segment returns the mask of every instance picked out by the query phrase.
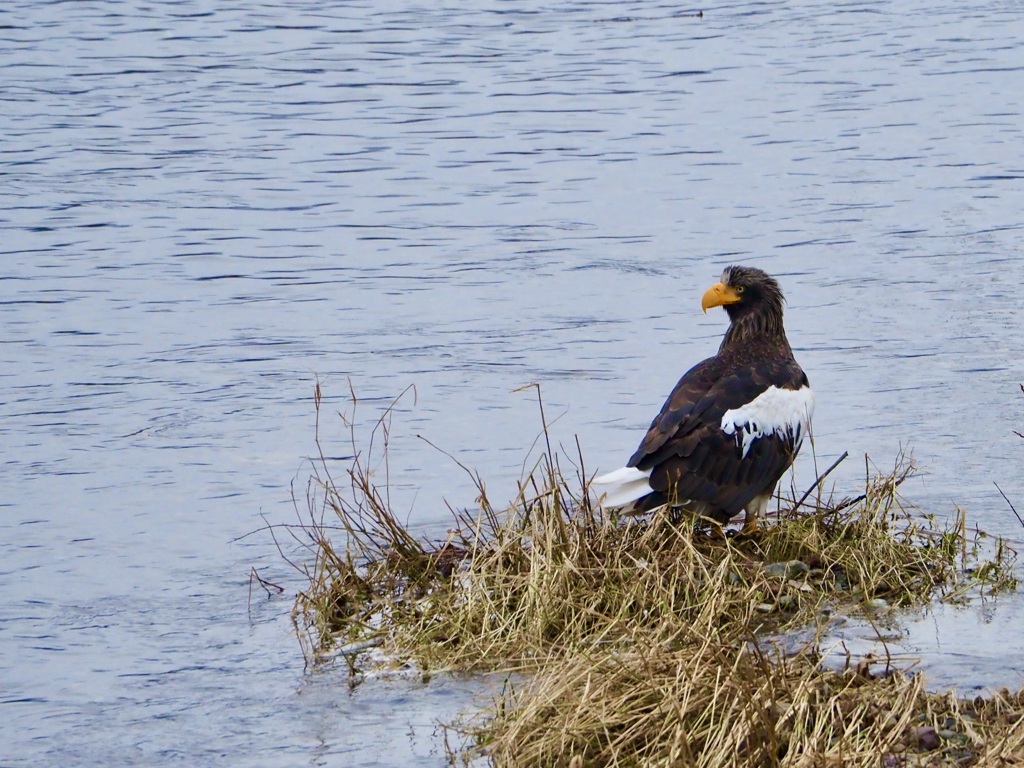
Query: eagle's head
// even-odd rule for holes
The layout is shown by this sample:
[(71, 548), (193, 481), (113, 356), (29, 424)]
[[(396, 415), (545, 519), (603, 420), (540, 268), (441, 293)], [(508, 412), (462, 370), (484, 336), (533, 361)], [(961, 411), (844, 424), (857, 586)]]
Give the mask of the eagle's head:
[(710, 307), (724, 306), (732, 324), (725, 340), (743, 338), (759, 334), (784, 334), (782, 321), (784, 297), (777, 281), (758, 268), (742, 266), (729, 266), (723, 270), (720, 281), (711, 286), (703, 295), (702, 308), (705, 314)]

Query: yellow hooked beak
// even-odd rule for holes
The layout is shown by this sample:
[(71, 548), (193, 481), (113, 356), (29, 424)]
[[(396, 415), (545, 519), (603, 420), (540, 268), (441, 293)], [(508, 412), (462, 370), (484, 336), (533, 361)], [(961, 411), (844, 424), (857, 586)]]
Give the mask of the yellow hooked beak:
[(740, 301), (741, 297), (734, 288), (721, 282), (717, 282), (708, 289), (703, 295), (701, 304), (704, 314), (710, 308), (732, 304)]

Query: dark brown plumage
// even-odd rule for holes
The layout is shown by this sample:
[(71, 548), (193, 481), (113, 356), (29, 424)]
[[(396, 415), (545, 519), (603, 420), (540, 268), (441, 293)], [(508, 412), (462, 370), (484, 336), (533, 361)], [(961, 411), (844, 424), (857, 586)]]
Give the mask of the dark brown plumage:
[(679, 380), (625, 468), (595, 479), (593, 487), (605, 506), (628, 506), (633, 513), (647, 511), (666, 504), (685, 507), (723, 523), (745, 508), (749, 526), (766, 507), (780, 477), (792, 464), (809, 427), (814, 401), (806, 376), (795, 360), (783, 327), (783, 295), (776, 281), (757, 268), (735, 266), (725, 269), (720, 280), (703, 295), (702, 307), (724, 306), (731, 321), (717, 355), (694, 366)]

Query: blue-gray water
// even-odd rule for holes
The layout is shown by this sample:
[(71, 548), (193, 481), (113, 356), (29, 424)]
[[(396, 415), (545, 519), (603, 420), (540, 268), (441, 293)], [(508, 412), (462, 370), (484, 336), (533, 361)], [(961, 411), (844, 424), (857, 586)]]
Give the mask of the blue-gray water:
[[(909, 446), (925, 473), (907, 486), (907, 496), (942, 517), (959, 504), (987, 530), (1022, 537), (993, 480), (1024, 508), (1024, 393), (1021, 287), (1024, 283), (1024, 23), (1016, 2), (726, 2), (704, 6), (702, 19), (668, 3), (466, 1), (458, 3), (12, 2), (0, 7), (0, 342), (0, 763), (7, 765), (444, 765), (433, 725), (473, 702), (474, 685), (458, 680), (370, 682), (350, 694), (341, 670), (306, 674), (288, 614), (301, 580), (283, 564), (267, 534), (243, 534), (294, 519), (290, 483), (302, 496), (313, 446), (312, 386), (319, 376), (328, 397), (323, 435), (329, 455), (346, 454), (345, 431), (329, 413), (343, 408), (351, 377), (366, 421), (410, 383), (418, 393), (399, 407), (391, 442), (395, 503), (423, 528), (445, 526), (444, 500), (471, 505), (474, 491), (463, 471), (415, 436), (420, 433), (482, 474), (493, 497), (508, 497), (540, 425), (532, 395), (512, 390), (536, 380), (563, 444), (578, 435), (591, 470), (621, 466), (679, 373), (714, 351), (726, 323), (722, 314), (700, 315), (698, 298), (727, 262), (758, 264), (779, 277), (788, 295), (788, 334), (819, 396), (815, 430), (819, 465), (851, 452), (836, 476), (839, 493), (856, 492), (867, 452), (883, 467)], [(1020, 600), (1008, 598), (991, 610), (944, 611), (909, 631), (903, 648), (923, 655), (934, 681), (968, 688), (1021, 682)], [(247, 605), (251, 566), (288, 593)], [(815, 472), (805, 455), (795, 481), (806, 486)]]

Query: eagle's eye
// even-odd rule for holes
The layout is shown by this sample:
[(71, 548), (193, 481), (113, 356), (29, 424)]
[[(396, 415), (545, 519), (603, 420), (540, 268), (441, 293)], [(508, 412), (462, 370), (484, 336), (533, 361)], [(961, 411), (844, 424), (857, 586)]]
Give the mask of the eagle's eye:
[(738, 285), (734, 287), (737, 294), (743, 294), (745, 287), (742, 285)]

